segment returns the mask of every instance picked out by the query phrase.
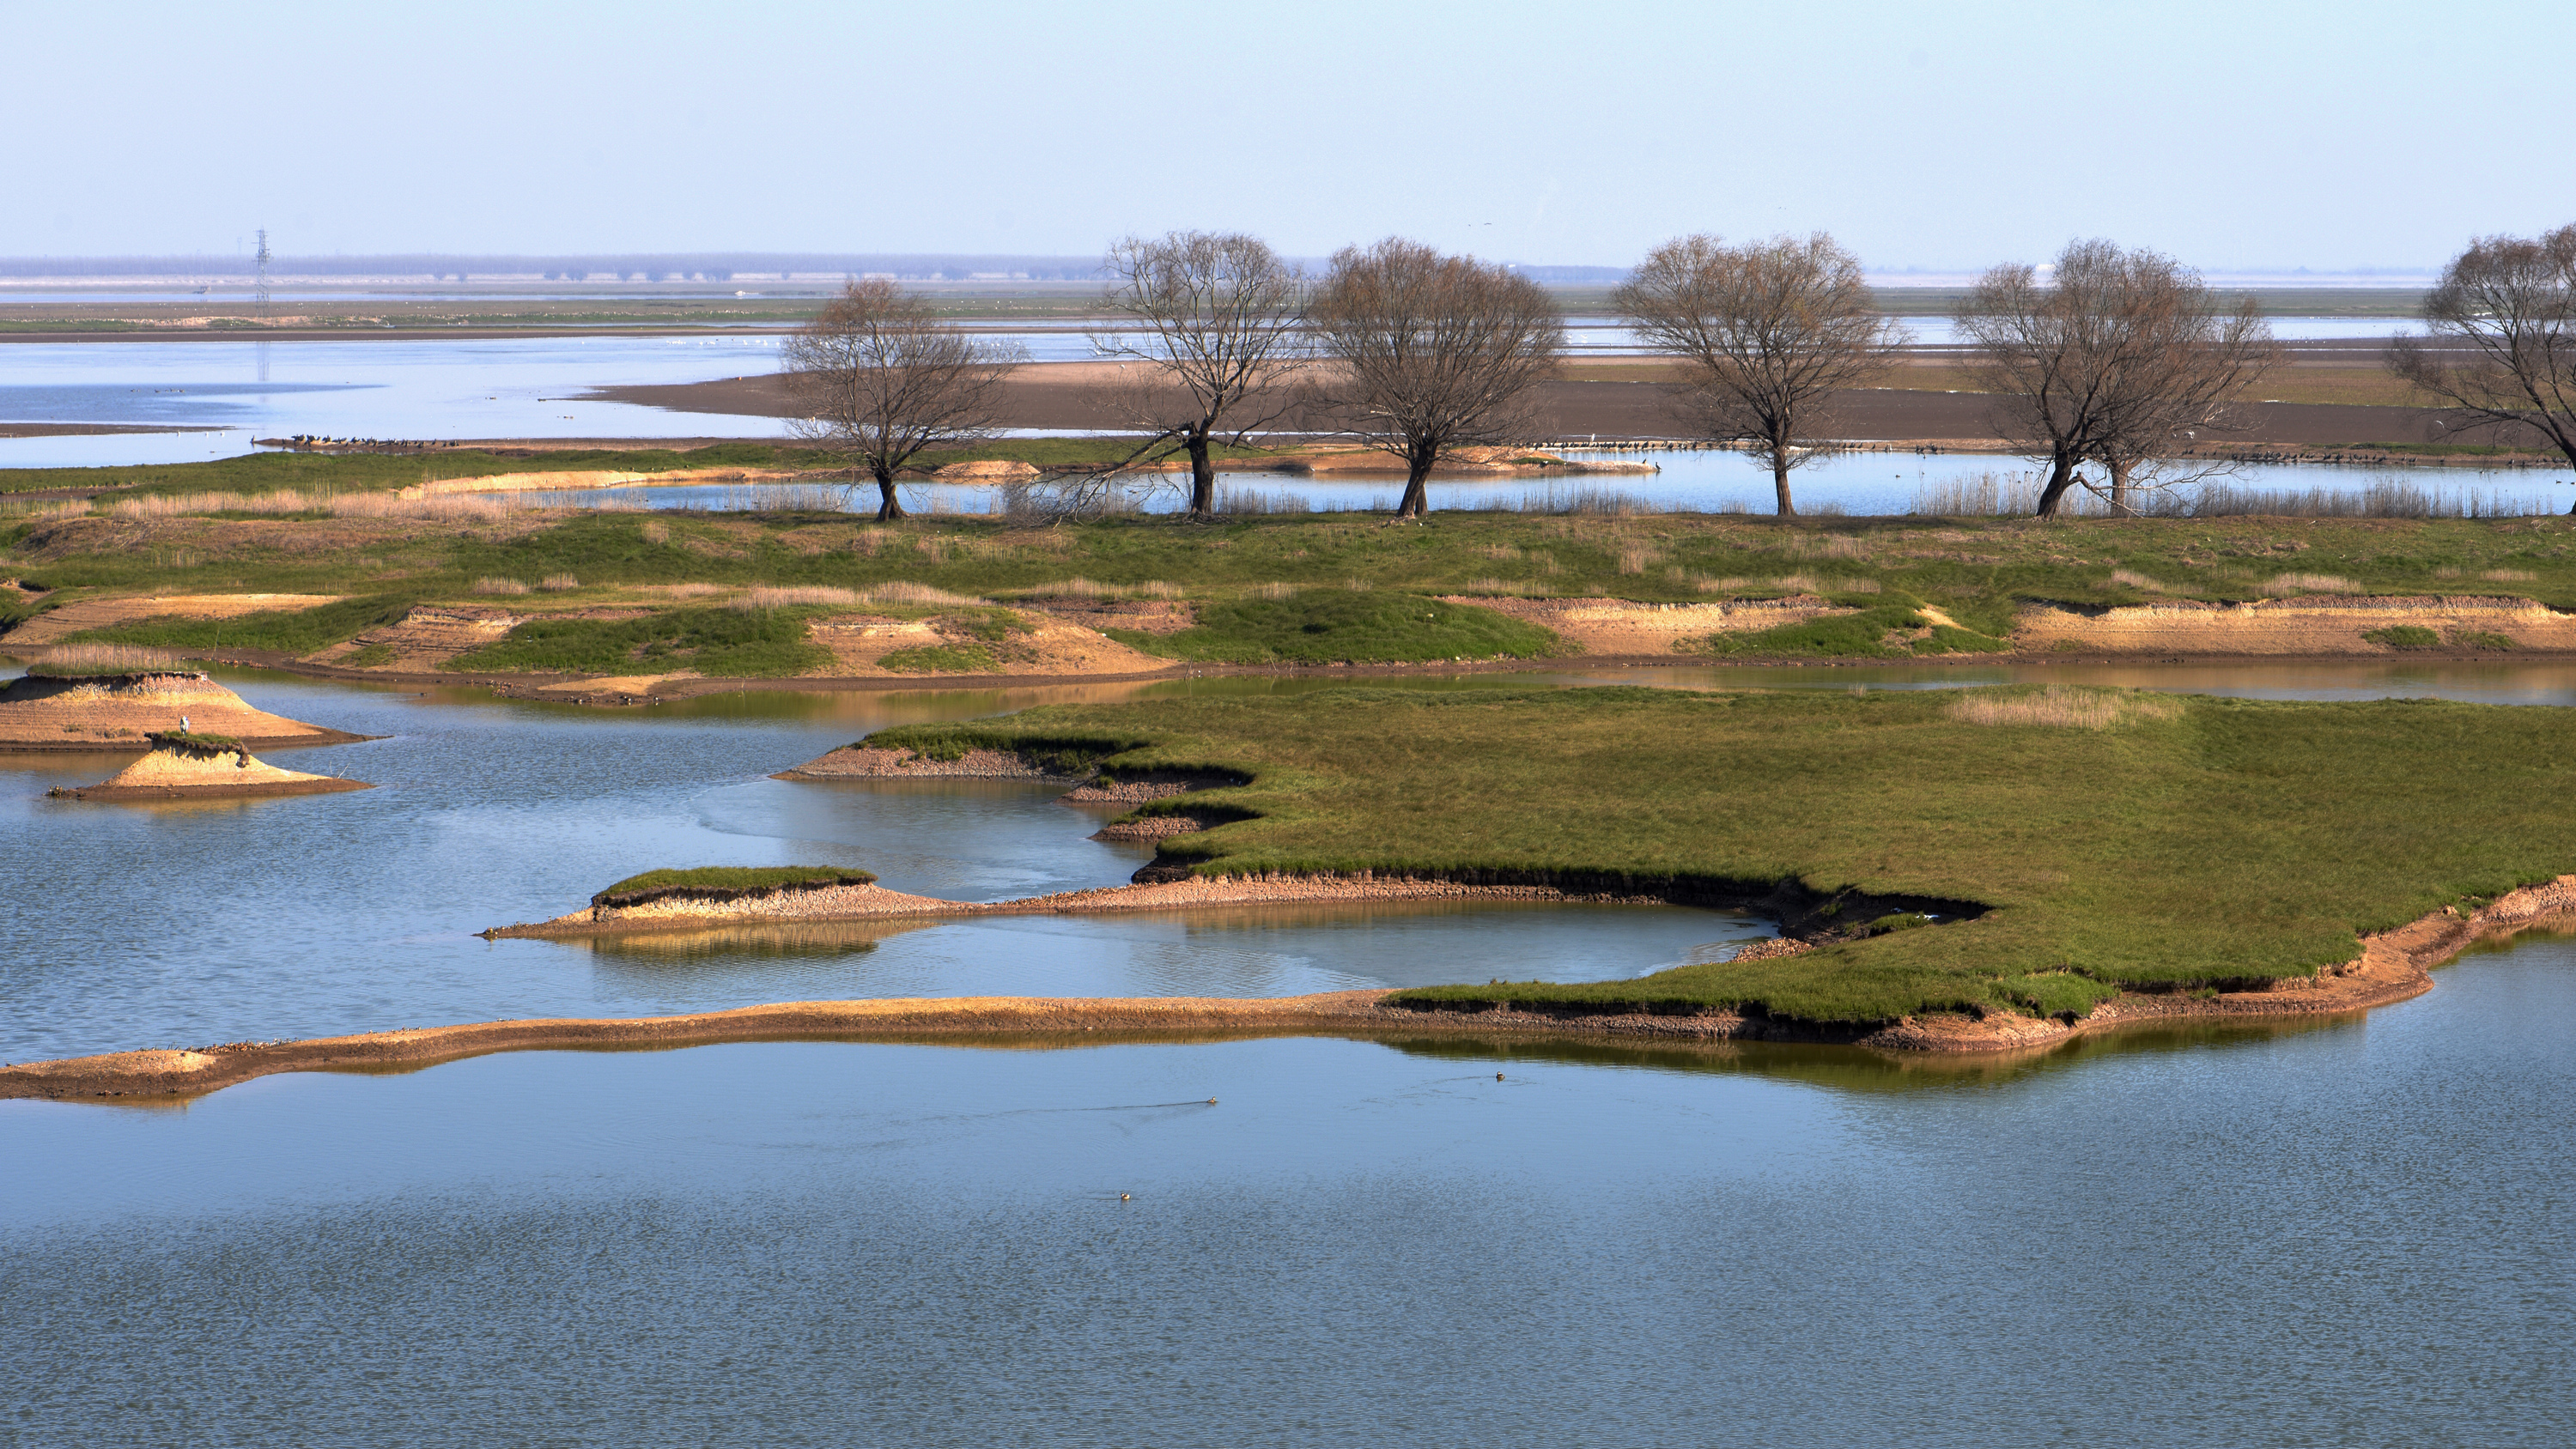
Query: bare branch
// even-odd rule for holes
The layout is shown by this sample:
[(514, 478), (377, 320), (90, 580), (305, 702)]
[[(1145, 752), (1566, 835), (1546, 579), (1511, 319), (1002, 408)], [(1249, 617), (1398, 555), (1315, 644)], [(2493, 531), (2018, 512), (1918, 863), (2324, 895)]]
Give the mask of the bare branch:
[(1104, 266), (1113, 279), (1104, 304), (1137, 325), (1092, 336), (1095, 354), (1146, 364), (1128, 384), (1101, 399), (1134, 426), (1187, 452), (1192, 462), (1191, 517), (1204, 518), (1214, 513), (1213, 445), (1241, 440), (1277, 420), (1292, 403), (1286, 384), (1303, 355), (1304, 280), (1258, 239), (1245, 235), (1175, 232), (1157, 240), (1126, 238), (1111, 248)]
[(1880, 373), (1909, 338), (1901, 326), (1877, 314), (1856, 259), (1821, 232), (1802, 240), (1784, 237), (1731, 249), (1705, 233), (1659, 246), (1613, 295), (1613, 304), (1648, 341), (1681, 358), (1689, 377), (1674, 397), (1675, 410), (1703, 437), (1746, 444), (1750, 455), (1773, 470), (1779, 514), (1795, 514), (1788, 475), (1792, 469), (1832, 453), (1830, 396)]
[(1998, 434), (2051, 461), (2036, 512), (2052, 516), (2088, 460), (2110, 470), (2114, 511), (2129, 510), (2128, 490), (2144, 460), (2176, 450), (2200, 433), (2244, 426), (2230, 407), (2278, 358), (2267, 325), (2250, 301), (2234, 312), (2223, 311), (2195, 273), (2164, 256), (2096, 240), (2071, 243), (2060, 255), (2045, 286), (2027, 264), (1993, 267), (1974, 288), (1958, 316), (1960, 331), (1983, 349), (1975, 368), (1984, 390), (2002, 395), (1993, 418)]
[(792, 433), (849, 460), (856, 489), (863, 474), (880, 487), (879, 520), (905, 517), (896, 490), (896, 475), (926, 449), (958, 446), (988, 437), (996, 423), (1004, 380), (1023, 355), (1019, 349), (975, 338), (939, 324), (922, 301), (881, 279), (852, 282), (809, 324), (788, 341), (783, 357), (791, 393), (803, 414), (789, 423)]
[(1409, 477), (1398, 516), (1420, 518), (1427, 510), (1426, 478), (1443, 452), (1457, 447), (1526, 442), (1535, 430), (1535, 387), (1553, 374), (1563, 347), (1563, 323), (1551, 298), (1536, 284), (1505, 267), (1440, 254), (1428, 246), (1392, 237), (1366, 249), (1346, 248), (1336, 256), (1308, 311), (1319, 345), (1333, 365), (1317, 374), (1311, 388), (1319, 405), (1337, 418), (1344, 430), (1405, 461)]
[[(2424, 306), (2431, 338), (2398, 337), (2386, 356), (2390, 370), (2450, 408), (2462, 425), (2513, 435), (2540, 434), (2576, 465), (2576, 224), (2532, 240), (2503, 236), (2480, 238), (2449, 264)], [(2467, 362), (2448, 361), (2442, 351), (2470, 353)]]

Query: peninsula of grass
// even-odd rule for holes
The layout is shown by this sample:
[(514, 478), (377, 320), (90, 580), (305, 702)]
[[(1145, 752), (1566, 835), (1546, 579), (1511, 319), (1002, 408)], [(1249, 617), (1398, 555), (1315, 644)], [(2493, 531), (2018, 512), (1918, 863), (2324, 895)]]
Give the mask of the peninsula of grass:
[(621, 880), (592, 897), (593, 906), (631, 906), (672, 898), (720, 901), (756, 897), (786, 891), (872, 884), (877, 879), (871, 872), (850, 868), (802, 865), (771, 867), (706, 867), (652, 870)]
[(1190, 797), (1249, 817), (1162, 841), (1157, 864), (1200, 875), (1380, 873), (1728, 904), (1790, 903), (1811, 922), (1853, 911), (1856, 930), (1807, 953), (1740, 963), (1691, 965), (1620, 983), (1456, 985), (1406, 993), (1413, 1002), (1686, 1012), (1730, 1008), (1819, 1023), (1871, 1025), (1943, 1008), (2080, 1016), (2119, 992), (2249, 988), (2355, 959), (2358, 937), (2576, 870), (2576, 717), (2565, 711), (2420, 701), (2286, 703), (2064, 689), (1843, 694), (1711, 694), (1623, 689), (1443, 694), (1350, 689), (1288, 697), (1167, 699), (1119, 705), (1047, 707), (993, 721), (889, 728), (865, 743), (931, 753), (983, 748), (1082, 756), (1107, 771), (1227, 771), (1250, 783)]

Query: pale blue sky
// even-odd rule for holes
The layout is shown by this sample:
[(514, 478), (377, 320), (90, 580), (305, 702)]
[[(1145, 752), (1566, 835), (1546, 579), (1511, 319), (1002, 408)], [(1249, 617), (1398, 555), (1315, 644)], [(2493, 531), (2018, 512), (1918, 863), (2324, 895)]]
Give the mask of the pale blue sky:
[(2576, 162), (2555, 77), (2576, 47), (2576, 4), (2555, 0), (2353, 3), (1807, 0), (1803, 3), (1143, 3), (677, 4), (84, 4), (0, 0), (0, 125), (9, 139), (0, 255), (225, 252), (263, 223), (284, 253), (761, 250), (1094, 253), (1115, 235), (1188, 226), (1248, 229), (1301, 256), (1392, 233), (1526, 262), (1623, 264), (1675, 233), (1830, 229), (1875, 267), (1957, 269), (2046, 256), (2073, 235), (2155, 246), (2210, 270), (2436, 266), (2471, 235), (2576, 222)]

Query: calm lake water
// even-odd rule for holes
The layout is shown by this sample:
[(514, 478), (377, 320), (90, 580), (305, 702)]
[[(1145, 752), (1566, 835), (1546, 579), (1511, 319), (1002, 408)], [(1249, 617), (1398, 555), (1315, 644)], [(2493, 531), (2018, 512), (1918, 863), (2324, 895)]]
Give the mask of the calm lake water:
[[(2576, 1101), (2576, 942), (2542, 937), (2447, 968), (2435, 993), (2357, 1021), (2102, 1038), (2024, 1062), (1903, 1063), (1827, 1048), (1679, 1052), (1288, 1040), (1041, 1051), (816, 1043), (486, 1057), (410, 1074), (270, 1077), (176, 1108), (0, 1102), (0, 1443), (1316, 1443), (2543, 1444), (2576, 1412), (2576, 1202), (2565, 1189)], [(1023, 785), (797, 785), (764, 777), (881, 725), (1088, 698), (1313, 688), (1307, 681), (1203, 680), (1114, 689), (730, 696), (624, 713), (229, 674), (258, 706), (391, 739), (276, 755), (384, 787), (351, 795), (177, 806), (100, 806), (41, 799), (47, 784), (97, 780), (127, 757), (0, 757), (0, 834), (14, 879), (0, 934), (0, 1059), (541, 1014), (627, 1015), (801, 998), (901, 994), (1264, 994), (1502, 975), (1599, 980), (1733, 949), (1763, 922), (1677, 909), (1288, 910), (675, 938), (639, 949), (475, 940), (481, 926), (560, 913), (626, 872), (676, 862), (865, 864), (898, 888), (979, 900), (1120, 881), (1146, 852), (1085, 841), (1093, 818)], [(1419, 682), (1432, 689), (1591, 681), (1902, 689), (2047, 676), (2278, 697), (2421, 696), (2576, 703), (2576, 668), (2368, 665), (2296, 668), (1630, 670)]]

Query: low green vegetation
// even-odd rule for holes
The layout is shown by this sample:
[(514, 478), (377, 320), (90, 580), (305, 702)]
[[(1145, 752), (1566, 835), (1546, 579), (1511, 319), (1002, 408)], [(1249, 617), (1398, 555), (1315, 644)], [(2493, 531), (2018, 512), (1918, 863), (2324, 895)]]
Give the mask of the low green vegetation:
[(2417, 650), (2437, 648), (2442, 642), (2440, 636), (2431, 628), (2409, 625), (2400, 625), (2365, 632), (2362, 637), (2367, 641), (2402, 650)]
[(693, 608), (664, 610), (629, 619), (533, 619), (516, 626), (492, 644), (454, 656), (442, 668), (463, 672), (531, 671), (597, 674), (688, 669), (715, 677), (785, 677), (830, 664), (831, 653), (808, 638), (809, 609), (765, 609)]
[(2515, 649), (2518, 645), (2511, 637), (2495, 632), (2463, 629), (2453, 632), (2450, 642), (2456, 647), (2472, 649), (2502, 651)]
[(236, 737), (211, 732), (175, 730), (151, 732), (146, 738), (158, 743), (205, 750), (226, 751), (238, 751), (243, 747)]
[(778, 867), (707, 867), (651, 870), (620, 881), (594, 896), (593, 904), (632, 904), (655, 898), (678, 895), (727, 897), (775, 891), (779, 889), (871, 884), (877, 879), (872, 872), (852, 868), (817, 866), (782, 866)]
[(1140, 651), (1193, 662), (1326, 664), (1540, 657), (1561, 647), (1554, 631), (1515, 620), (1490, 609), (1444, 602), (1417, 594), (1337, 588), (1304, 588), (1281, 598), (1231, 599), (1204, 605), (1193, 628), (1160, 635), (1114, 628), (1104, 632)]
[(2298, 977), (2357, 955), (2357, 936), (2576, 869), (2576, 720), (2565, 711), (2417, 701), (2302, 704), (2059, 689), (1768, 695), (1601, 689), (1541, 693), (1332, 690), (1291, 697), (1164, 699), (1117, 706), (1053, 706), (994, 721), (886, 729), (866, 743), (932, 753), (990, 747), (1077, 758), (1121, 774), (1155, 768), (1233, 772), (1251, 783), (1190, 797), (1254, 817), (1163, 841), (1159, 861), (1202, 873), (1381, 871), (1755, 902), (1785, 881), (1808, 901), (1873, 910), (1858, 938), (1771, 960), (1693, 965), (1619, 983), (1444, 987), (1412, 994), (1430, 1000), (1688, 1011), (1728, 1005), (1821, 1022), (1873, 1023), (1940, 1008), (2081, 1014), (2119, 989), (2198, 990)]
[(222, 619), (191, 619), (172, 616), (154, 616), (88, 631), (79, 636), (85, 641), (146, 646), (183, 654), (200, 654), (226, 650), (258, 650), (300, 655), (341, 643), (368, 629), (399, 623), (419, 601), (411, 594), (378, 594), (345, 599), (310, 609), (255, 612)]
[(1880, 597), (1860, 593), (1834, 599), (1835, 604), (1858, 609), (1855, 613), (1824, 616), (1763, 631), (1713, 634), (1702, 645), (1708, 652), (1722, 656), (1893, 657), (2003, 651), (2011, 647), (2008, 640), (1935, 622), (1921, 612), (1921, 601), (1902, 594)]
[[(1187, 661), (1258, 662), (1534, 657), (1552, 649), (1543, 631), (1505, 616), (1408, 617), (1417, 599), (1592, 598), (1698, 604), (1820, 595), (1857, 611), (1716, 642), (1727, 656), (1890, 657), (1996, 650), (2033, 603), (2091, 610), (2158, 599), (2233, 602), (2316, 593), (2515, 596), (2576, 610), (2576, 518), (2435, 519), (2273, 518), (2026, 520), (1446, 512), (1414, 528), (1359, 514), (1250, 514), (1207, 525), (1136, 516), (1045, 524), (991, 517), (930, 516), (890, 526), (834, 512), (714, 513), (512, 509), (469, 497), (455, 514), (260, 517), (153, 513), (129, 498), (89, 517), (0, 516), (0, 575), (44, 582), (46, 593), (0, 590), (0, 609), (13, 617), (103, 594), (277, 592), (354, 596), (308, 615), (123, 626), (94, 635), (185, 649), (267, 649), (300, 654), (352, 637), (388, 604), (477, 602), (475, 580), (578, 578), (583, 602), (670, 606), (669, 589), (925, 587), (964, 599), (1186, 600), (1198, 606), (1195, 629), (1119, 636), (1133, 646)], [(533, 453), (525, 457), (280, 455), (147, 469), (93, 470), (138, 493), (384, 490), (441, 473), (533, 468), (787, 467), (828, 460), (762, 444), (692, 452)], [(1061, 462), (1101, 440), (1030, 438), (977, 450)], [(9, 485), (45, 486), (39, 470), (10, 470)]]
[(395, 650), (388, 644), (373, 644), (356, 649), (332, 662), (341, 667), (361, 669), (377, 667), (391, 662), (395, 656)]

